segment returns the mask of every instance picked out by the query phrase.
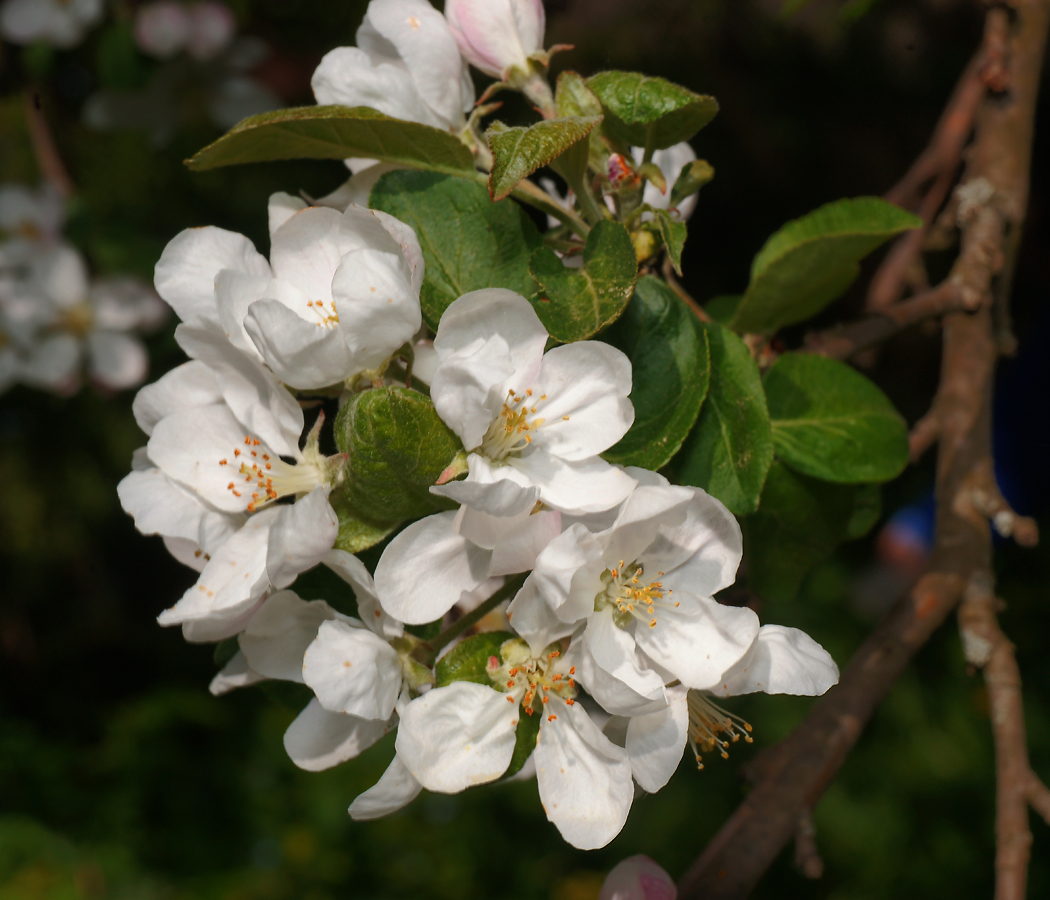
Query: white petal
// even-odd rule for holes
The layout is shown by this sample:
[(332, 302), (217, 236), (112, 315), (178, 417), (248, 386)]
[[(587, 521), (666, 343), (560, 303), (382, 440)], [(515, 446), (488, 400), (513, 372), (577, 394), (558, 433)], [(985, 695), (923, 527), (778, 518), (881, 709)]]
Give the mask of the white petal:
[(733, 666), (709, 692), (721, 696), (729, 696), (760, 691), (770, 694), (821, 695), (838, 682), (839, 672), (837, 665), (824, 648), (801, 630), (777, 625), (764, 625), (760, 630), (747, 655)]
[(258, 361), (262, 361), (261, 353), (245, 328), (245, 319), (252, 304), (260, 300), (278, 301), (284, 306), (297, 310), (304, 309), (309, 298), (293, 284), (269, 275), (253, 275), (224, 268), (216, 275), (215, 290), (219, 320), (224, 332), (235, 347)]
[(358, 558), (343, 550), (331, 549), (322, 562), (352, 587), (357, 601), (358, 615), (367, 627), (384, 639), (392, 640), (404, 635), (404, 626), (388, 614), (383, 608), (376, 593), (373, 578), (364, 565)]
[(309, 207), (293, 215), (274, 234), (270, 257), (274, 275), (295, 285), (313, 301), (329, 301), (331, 297), (332, 279), (344, 255), (361, 247), (360, 241), (340, 227), (343, 216), (336, 211), (325, 207)]
[[(662, 703), (664, 697), (663, 678), (651, 669), (642, 666), (639, 661), (634, 638), (615, 624), (612, 609), (608, 607), (589, 618), (584, 637), (587, 647), (600, 671), (593, 673), (593, 679), (596, 683), (603, 675), (621, 682), (646, 701), (657, 701)], [(620, 708), (608, 709), (611, 713), (624, 715), (637, 714), (635, 710)]]
[(270, 275), (270, 265), (245, 236), (214, 227), (186, 229), (168, 243), (155, 267), (155, 286), (162, 298), (171, 306), (182, 321), (187, 323), (219, 325), (214, 288), (216, 275), (223, 269), (231, 269), (257, 275)]
[(602, 342), (583, 341), (553, 348), (544, 355), (534, 393), (547, 396), (537, 410), (545, 421), (533, 440), (555, 455), (567, 460), (582, 460), (605, 451), (626, 434), (634, 419), (634, 409), (628, 397), (632, 387), (631, 363), (622, 352)]
[(354, 820), (361, 821), (376, 819), (396, 811), (407, 805), (421, 792), (422, 788), (405, 766), (399, 756), (395, 756), (390, 765), (375, 785), (357, 797), (349, 807), (349, 813)]
[(356, 366), (361, 370), (376, 368), (413, 337), (422, 324), (418, 292), (414, 292), (411, 284), (404, 278), (400, 264), (403, 256), (370, 249), (365, 249), (346, 254), (332, 280), (332, 291), (339, 314), (339, 327), (353, 355)]
[(77, 369), (79, 365), (81, 352), (78, 340), (70, 334), (56, 334), (43, 340), (33, 348), (22, 364), (20, 370), (20, 380), (26, 385), (43, 389), (65, 392), (75, 388), (77, 383)]
[(270, 196), (268, 203), (268, 217), (270, 238), (272, 243), (274, 235), (278, 229), (288, 221), (295, 213), (304, 209), (309, 205), (303, 199), (284, 192), (276, 192)]
[(746, 654), (759, 631), (758, 615), (746, 607), (729, 607), (707, 598), (696, 597), (682, 591), (676, 591), (670, 596), (681, 605), (677, 608), (662, 606), (656, 614), (657, 626), (650, 628), (640, 624), (635, 635), (639, 647), (657, 663), (671, 672), (687, 686), (699, 689), (709, 689), (718, 684), (721, 675)]
[(401, 687), (401, 665), (398, 655), (388, 643), (363, 627), (353, 626), (345, 621), (326, 621), (320, 625), (317, 636), (307, 649), (302, 664), (303, 679), (314, 691), (323, 706), (330, 711), (351, 714), (362, 718), (387, 720), (391, 715)]
[(293, 592), (285, 590), (274, 594), (265, 600), (238, 638), (240, 649), (250, 667), (264, 677), (303, 683), (303, 658), (306, 650), (316, 637), (321, 623), (339, 616), (324, 600), (304, 601)]
[(512, 697), (480, 684), (458, 681), (450, 685), (434, 689), (413, 700), (403, 711), (395, 746), (406, 767), (423, 786), (430, 790), (446, 793), (456, 793), (474, 785), (494, 780), (504, 773), (510, 763), (515, 744), (515, 732), (519, 716), (519, 707)]
[(290, 506), (282, 506), (270, 533), (268, 544), (266, 568), (271, 583), (277, 588), (286, 588), (302, 573), (322, 562), (332, 547), (338, 534), (338, 518), (328, 501), (326, 488), (319, 486)]
[(389, 730), (390, 722), (379, 720), (368, 720), (325, 710), (314, 697), (287, 729), (284, 736), (284, 747), (293, 763), (300, 768), (309, 771), (321, 771), (355, 757), (384, 736)]
[(209, 686), (210, 693), (219, 696), (237, 688), (251, 685), (266, 680), (266, 677), (252, 670), (245, 659), (244, 654), (238, 651), (212, 680)]
[(499, 336), (493, 336), (482, 343), (478, 342), (444, 359), (435, 370), (431, 383), (431, 397), (439, 415), (459, 437), (466, 449), (473, 450), (480, 445), (486, 432), (499, 413), (498, 407), (493, 411), (494, 400), (498, 400), (500, 385), (513, 374), (509, 345)]
[(626, 820), (634, 795), (630, 764), (625, 750), (614, 745), (594, 724), (580, 705), (559, 708), (556, 721), (542, 723), (535, 755), (540, 798), (549, 820), (554, 823), (566, 841), (580, 849), (596, 849), (609, 843), (621, 830)]
[(632, 717), (627, 726), (626, 749), (629, 755), (634, 778), (642, 788), (651, 793), (658, 791), (669, 781), (681, 760), (688, 736), (689, 715), (686, 700), (687, 688), (668, 688), (669, 705), (663, 709), (646, 715)]
[(528, 571), (534, 567), (539, 553), (561, 532), (561, 515), (554, 511), (543, 511), (526, 516), (523, 521), (517, 521), (500, 536), (494, 548), (490, 568), (491, 575), (506, 575)]
[(456, 513), (446, 512), (430, 516), (411, 524), (396, 536), (383, 552), (375, 572), (376, 591), (385, 609), (397, 619), (408, 624), (423, 624), (440, 618), (457, 602), (463, 592), (473, 590), (489, 577), (490, 553), (466, 541), (454, 528)]
[(278, 301), (260, 300), (252, 303), (244, 320), (245, 330), (266, 363), (283, 382), (299, 389), (315, 389), (339, 383), (360, 371), (353, 360), (341, 329), (324, 327), (315, 322), (307, 321)]
[(141, 340), (134, 336), (108, 331), (95, 331), (87, 336), (89, 367), (89, 373), (92, 379), (113, 390), (120, 390), (139, 385), (145, 378), (148, 371), (148, 357), (146, 349)]
[[(677, 486), (646, 485), (637, 487), (623, 503), (612, 527), (602, 535), (606, 561), (615, 564), (621, 559), (642, 562), (650, 571), (655, 565), (649, 561), (649, 549), (661, 532), (675, 529), (685, 520), (687, 505), (695, 498), (691, 488)], [(668, 571), (660, 566), (656, 566), (655, 571)]]
[(539, 487), (543, 502), (555, 509), (570, 513), (585, 513), (598, 512), (615, 506), (623, 501), (635, 487), (635, 482), (622, 468), (612, 465), (599, 457), (569, 462), (550, 454), (538, 446), (533, 453), (519, 458), (510, 458), (507, 465), (496, 472), (511, 478), (515, 472), (529, 483)]
[(534, 584), (539, 595), (564, 622), (573, 623), (592, 614), (597, 596), (606, 589), (600, 577), (605, 567), (602, 562), (601, 548), (595, 537), (582, 525), (574, 524), (552, 540), (538, 555), (533, 573), (528, 577)]
[(494, 288), (488, 288), (465, 294), (452, 303), (443, 313), (433, 345), (443, 360), (455, 353), (496, 336), (500, 337), (509, 346), (509, 361), (517, 384), (509, 386), (520, 391), (530, 387), (537, 376), (548, 335), (531, 305), (524, 297), (509, 290)]
[(298, 441), (303, 429), (304, 420), (302, 410), (294, 396), (265, 368), (233, 347), (224, 336), (215, 332), (181, 325), (175, 331), (176, 340), (190, 358), (199, 359), (213, 369), (226, 402), (237, 419), (252, 436), (260, 439), (281, 456), (299, 457)]
[[(450, 482), (444, 485), (431, 487), (431, 493), (448, 498), (481, 514), (483, 521), (488, 525), (488, 520), (494, 518), (510, 518), (530, 511), (539, 499), (539, 490), (532, 487), (523, 487), (509, 480), (495, 480), (491, 478), (491, 469), (487, 460), (476, 454), (469, 454), (468, 461), (470, 476), (467, 480)], [(490, 542), (475, 541), (488, 547)]]
[(158, 616), (160, 625), (182, 624), (192, 622), (212, 622), (220, 630), (237, 621), (247, 611), (253, 608), (269, 586), (265, 571), (266, 547), (270, 529), (278, 510), (265, 510), (248, 520), (242, 528), (228, 539), (211, 558), (195, 585), (189, 589), (175, 605)]
[(162, 536), (162, 541), (166, 549), (175, 560), (199, 573), (202, 572), (208, 560), (201, 547), (194, 541), (182, 538)]
[(367, 207), (372, 190), (382, 176), (401, 167), (390, 163), (379, 163), (369, 159), (367, 167), (357, 172), (342, 185), (331, 193), (314, 201), (315, 205), (324, 206), (343, 212), (351, 205)]
[(132, 405), (132, 410), (138, 425), (148, 435), (152, 434), (153, 427), (165, 416), (182, 409), (211, 405), (222, 402), (222, 395), (213, 371), (201, 361), (191, 360), (168, 372), (155, 382), (144, 387), (137, 393)]
[(665, 689), (646, 695), (640, 694), (623, 681), (611, 675), (597, 664), (585, 640), (580, 640), (578, 636), (570, 649), (579, 648), (577, 667), (577, 679), (586, 689), (591, 696), (604, 710), (617, 716), (644, 715), (658, 710), (666, 706)]
[(551, 642), (570, 635), (575, 629), (575, 623), (567, 623), (558, 617), (548, 604), (538, 593), (534, 579), (530, 576), (508, 607), (507, 614), (515, 632), (528, 642), (532, 654), (539, 655)]

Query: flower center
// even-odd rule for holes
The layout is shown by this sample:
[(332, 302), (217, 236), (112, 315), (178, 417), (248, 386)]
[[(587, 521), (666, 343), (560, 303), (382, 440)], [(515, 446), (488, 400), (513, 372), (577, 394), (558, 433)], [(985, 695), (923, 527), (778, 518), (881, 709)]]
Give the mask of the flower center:
[(78, 337), (83, 337), (89, 334), (94, 328), (95, 317), (92, 307), (86, 302), (80, 302), (59, 312), (58, 324), (60, 328)]
[(324, 301), (319, 300), (317, 301), (307, 301), (307, 306), (315, 316), (319, 327), (334, 328), (339, 324), (339, 317), (334, 300), (329, 301), (330, 311), (326, 306)]
[(510, 390), (499, 414), (489, 427), (476, 451), (491, 460), (497, 462), (505, 460), (508, 456), (519, 455), (531, 444), (534, 434), (544, 423), (545, 419), (536, 415), (540, 404), (547, 399), (546, 393), (533, 402), (533, 390), (527, 389), (524, 394), (517, 394), (514, 390)]
[(324, 420), (323, 413), (312, 428), (299, 461), (287, 462), (268, 449), (259, 439), (246, 435), (242, 446), (234, 447), (230, 453), (217, 462), (220, 467), (229, 468), (231, 477), (227, 488), (236, 498), (247, 497), (245, 512), (253, 513), (284, 497), (305, 495), (318, 486), (335, 487), (342, 479), (346, 454), (325, 457), (319, 450), (319, 432)]
[(691, 688), (687, 693), (687, 705), (689, 717), (689, 743), (694, 753), (699, 770), (703, 768), (701, 751), (710, 753), (717, 748), (723, 758), (728, 758), (728, 746), (743, 737), (746, 743), (754, 742), (751, 736), (752, 726), (738, 716), (730, 713), (713, 702), (708, 695)]
[(566, 667), (560, 659), (561, 651), (556, 646), (547, 648), (541, 656), (532, 656), (526, 643), (519, 639), (511, 639), (501, 647), (502, 663), (497, 656), (490, 656), (487, 666), (487, 673), (498, 689), (506, 693), (508, 701), (523, 704), (526, 714), (532, 715), (537, 704), (544, 708), (548, 722), (556, 720), (557, 714), (546, 709), (552, 700), (561, 701), (568, 706), (574, 705), (578, 691), (574, 678), (575, 666)]
[[(595, 597), (595, 612), (610, 606), (615, 607), (614, 621), (621, 628), (625, 628), (634, 620), (644, 621), (650, 629), (657, 626), (656, 608), (677, 608), (680, 604), (671, 597), (673, 590), (665, 587), (661, 581), (643, 582), (644, 566), (636, 561), (626, 565), (624, 560), (620, 560), (618, 566), (602, 573), (601, 579), (606, 586), (605, 590)], [(663, 572), (657, 574), (662, 577)]]

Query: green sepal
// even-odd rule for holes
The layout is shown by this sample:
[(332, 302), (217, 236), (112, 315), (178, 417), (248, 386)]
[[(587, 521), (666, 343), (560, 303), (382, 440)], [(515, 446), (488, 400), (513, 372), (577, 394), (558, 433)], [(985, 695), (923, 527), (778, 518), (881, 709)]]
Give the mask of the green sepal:
[(708, 391), (711, 373), (707, 334), (693, 314), (673, 291), (657, 278), (647, 275), (639, 280), (632, 298), (623, 315), (602, 337), (626, 353), (632, 362), (632, 385), (631, 398), (635, 408), (635, 419), (628, 433), (603, 456), (609, 461), (656, 470), (665, 465), (677, 453), (696, 420)]
[(523, 702), (519, 706), (519, 719), (515, 734), (515, 744), (511, 762), (501, 778), (506, 779), (516, 774), (521, 770), (536, 747), (539, 735), (543, 707), (541, 706), (530, 715), (525, 710)]
[(438, 661), (435, 667), (436, 687), (443, 687), (457, 681), (465, 681), (477, 683), (496, 688), (488, 673), (488, 663), (491, 657), (496, 657), (502, 666), (503, 660), (501, 650), (502, 645), (516, 636), (508, 632), (487, 632), (466, 638), (454, 647)]
[(352, 504), (341, 488), (330, 494), (329, 501), (337, 515), (339, 528), (333, 548), (356, 554), (379, 543), (395, 530), (398, 523), (376, 523), (364, 517)]
[(712, 120), (718, 111), (718, 103), (713, 97), (697, 94), (662, 78), (632, 72), (606, 71), (591, 77), (586, 84), (601, 102), (606, 114), (603, 130), (622, 144), (644, 147), (649, 150), (664, 149), (687, 140)]
[(672, 207), (677, 207), (682, 201), (698, 191), (702, 187), (713, 179), (715, 172), (712, 166), (705, 160), (695, 160), (681, 170), (671, 190), (670, 202)]
[(533, 305), (544, 326), (555, 340), (564, 343), (586, 339), (616, 320), (629, 302), (637, 276), (637, 267), (630, 234), (624, 226), (611, 220), (602, 220), (590, 231), (583, 253), (583, 269), (567, 268), (554, 251), (546, 247), (539, 248), (530, 259), (530, 271), (544, 293)]
[(418, 123), (392, 118), (368, 107), (349, 107), (330, 105), (276, 110), (244, 119), (223, 136), (185, 162), (189, 168), (200, 171), (229, 165), (300, 158), (327, 159), (368, 158), (410, 167), (452, 174), (474, 172), (474, 157), (470, 150), (455, 136), (446, 131)]
[(681, 264), (684, 245), (688, 235), (688, 231), (686, 223), (675, 218), (666, 210), (658, 209), (653, 211), (654, 219), (674, 270), (681, 276), (682, 268)]
[(763, 379), (777, 454), (784, 462), (801, 473), (829, 481), (852, 484), (887, 481), (898, 476), (908, 463), (909, 454), (907, 425), (885, 394), (871, 381), (851, 367), (838, 361), (810, 354), (791, 353), (782, 355), (767, 372)]
[(493, 203), (484, 185), (475, 181), (425, 172), (395, 171), (381, 177), (371, 192), (370, 207), (391, 214), (414, 229), (419, 239), (425, 262), (425, 277), (420, 296), (423, 318), (430, 329), (437, 330), (442, 313), (454, 300), (471, 291), (493, 287), (510, 289), (528, 298), (535, 294), (536, 284), (529, 271), (529, 262), (534, 251), (543, 244), (537, 228), (518, 204), (508, 199)]
[(694, 429), (675, 460), (673, 467), (680, 483), (701, 487), (721, 501), (737, 516), (756, 510), (774, 453), (772, 430), (758, 368), (747, 347), (740, 338), (721, 325), (712, 323), (702, 325), (707, 335), (710, 352), (710, 388)]
[(430, 493), (429, 489), (462, 449), (457, 437), (438, 415), (430, 399), (419, 393), (403, 387), (391, 386), (367, 390), (352, 397), (338, 413), (334, 429), (337, 445), (347, 456), (342, 489), (350, 508), (359, 519), (384, 525), (395, 525), (403, 520), (450, 508), (449, 502)]

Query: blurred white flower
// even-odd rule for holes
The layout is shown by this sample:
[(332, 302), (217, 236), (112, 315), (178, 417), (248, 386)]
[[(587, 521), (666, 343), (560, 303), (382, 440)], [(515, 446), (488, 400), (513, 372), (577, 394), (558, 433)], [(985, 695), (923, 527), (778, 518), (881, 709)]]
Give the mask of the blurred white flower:
[(486, 74), (498, 79), (506, 79), (512, 69), (524, 74), (529, 71), (529, 57), (542, 52), (545, 27), (545, 11), (541, 0), (448, 0), (445, 7), (445, 15), (462, 54), (471, 64)]
[(103, 17), (104, 0), (5, 0), (0, 6), (0, 34), (13, 43), (23, 45), (39, 40), (60, 48), (69, 48), (79, 43), (89, 29)]

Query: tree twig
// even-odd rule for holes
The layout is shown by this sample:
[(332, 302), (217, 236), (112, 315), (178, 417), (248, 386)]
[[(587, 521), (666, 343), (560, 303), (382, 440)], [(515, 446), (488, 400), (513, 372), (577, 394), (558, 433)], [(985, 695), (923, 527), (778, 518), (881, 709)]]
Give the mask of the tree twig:
[(675, 277), (673, 269), (673, 264), (669, 256), (666, 256), (663, 263), (662, 270), (664, 278), (667, 284), (676, 295), (685, 302), (701, 322), (710, 323), (712, 319), (703, 308), (680, 284)]
[(43, 177), (54, 186), (63, 200), (67, 200), (74, 192), (74, 185), (54, 142), (48, 123), (42, 108), (39, 94), (28, 90), (22, 95), (28, 129), (36, 161)]
[[(679, 900), (745, 898), (781, 850), (795, 836), (802, 812), (813, 807), (839, 769), (869, 718), (913, 655), (958, 603), (967, 584), (991, 583), (991, 538), (986, 517), (971, 503), (960, 503), (973, 472), (991, 458), (991, 395), (998, 348), (993, 330), (992, 299), (1002, 287), (993, 280), (1014, 248), (1026, 207), (1034, 112), (1050, 16), (1050, 0), (1015, 0), (1016, 17), (1009, 30), (1007, 55), (1009, 95), (982, 101), (976, 119), (976, 137), (967, 162), (967, 178), (987, 180), (995, 189), (986, 203), (976, 205), (962, 221), (962, 251), (946, 283), (958, 290), (963, 307), (975, 312), (954, 311), (945, 316), (942, 373), (935, 404), (939, 433), (936, 491), (938, 524), (929, 570), (860, 647), (843, 673), (840, 683), (815, 703), (806, 719), (779, 745), (765, 752), (755, 787), (679, 883)], [(1030, 777), (1024, 788), (1044, 808), (1047, 794), (1034, 788)], [(996, 900), (1012, 900), (1005, 893)]]

